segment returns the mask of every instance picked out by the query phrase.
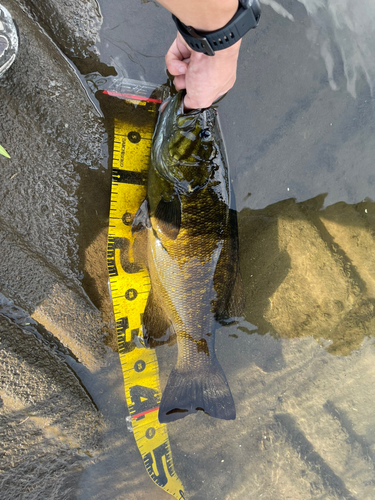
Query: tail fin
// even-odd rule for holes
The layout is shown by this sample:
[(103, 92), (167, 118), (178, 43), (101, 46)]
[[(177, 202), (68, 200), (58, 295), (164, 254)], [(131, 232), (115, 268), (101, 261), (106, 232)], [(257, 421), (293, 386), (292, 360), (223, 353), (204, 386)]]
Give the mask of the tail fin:
[(159, 419), (160, 423), (166, 423), (174, 421), (201, 410), (213, 417), (228, 420), (233, 420), (236, 416), (234, 401), (225, 376), (220, 364), (216, 361), (211, 363), (203, 370), (190, 370), (174, 368), (171, 372), (164, 390), (159, 410)]

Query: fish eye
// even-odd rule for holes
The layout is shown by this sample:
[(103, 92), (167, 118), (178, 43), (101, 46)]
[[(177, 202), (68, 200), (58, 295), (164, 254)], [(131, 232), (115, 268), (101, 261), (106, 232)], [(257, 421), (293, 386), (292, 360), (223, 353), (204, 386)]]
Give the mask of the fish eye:
[(211, 137), (211, 133), (210, 133), (209, 129), (202, 129), (200, 133), (200, 137), (203, 139), (209, 139)]

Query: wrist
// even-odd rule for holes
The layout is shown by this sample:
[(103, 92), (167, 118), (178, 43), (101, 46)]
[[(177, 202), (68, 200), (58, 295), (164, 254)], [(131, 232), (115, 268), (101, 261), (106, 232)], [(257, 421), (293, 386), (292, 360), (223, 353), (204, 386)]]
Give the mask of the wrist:
[[(215, 52), (215, 59), (217, 63), (226, 59), (237, 60), (242, 40), (241, 38), (234, 44), (222, 50)], [(190, 58), (194, 58), (195, 60), (206, 59), (204, 58), (214, 59), (202, 52), (191, 51)], [(180, 37), (181, 41), (191, 50), (190, 48), (180, 33), (178, 32), (177, 36)]]
[(181, 22), (187, 26), (193, 26), (196, 30), (208, 32), (218, 30), (227, 24), (237, 11), (239, 4), (239, 0), (222, 0), (219, 2), (216, 0), (190, 0), (186, 1), (166, 0), (158, 0), (162, 5), (178, 18)]
[(191, 50), (198, 52), (202, 52), (210, 56), (214, 56), (218, 52), (222, 51), (235, 44), (250, 30), (257, 26), (260, 18), (260, 11), (259, 0), (253, 0), (253, 2), (241, 0), (235, 13), (225, 25), (218, 29), (211, 31), (200, 31), (192, 26), (186, 25), (172, 13), (173, 22), (174, 21), (178, 30)]

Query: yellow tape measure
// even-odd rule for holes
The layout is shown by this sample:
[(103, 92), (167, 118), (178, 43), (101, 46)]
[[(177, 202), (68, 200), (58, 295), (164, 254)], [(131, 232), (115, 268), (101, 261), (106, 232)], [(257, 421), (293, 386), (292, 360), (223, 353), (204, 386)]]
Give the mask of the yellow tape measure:
[[(179, 500), (184, 500), (183, 486), (174, 469), (166, 425), (158, 422), (158, 411), (161, 398), (158, 364), (155, 351), (143, 348), (139, 340), (142, 336), (142, 319), (150, 289), (150, 281), (147, 271), (134, 261), (132, 254), (133, 236), (131, 232), (131, 226), (134, 216), (146, 195), (147, 185), (147, 175), (153, 131), (160, 100), (134, 94), (143, 94), (133, 85), (129, 92), (103, 92), (113, 98), (120, 97), (128, 102), (129, 114), (123, 113), (121, 118), (115, 118), (112, 175), (112, 184), (107, 257), (110, 284), (118, 338), (119, 353), (123, 373), (126, 398), (135, 439), (147, 471), (154, 482), (159, 486)], [(140, 81), (142, 89), (146, 86)]]

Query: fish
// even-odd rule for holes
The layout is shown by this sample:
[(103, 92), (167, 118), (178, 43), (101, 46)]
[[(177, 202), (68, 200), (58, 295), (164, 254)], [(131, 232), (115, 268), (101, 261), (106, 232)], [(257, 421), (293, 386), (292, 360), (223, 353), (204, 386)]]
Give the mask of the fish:
[[(225, 375), (215, 353), (215, 331), (222, 321), (234, 315), (239, 315), (244, 305), (242, 283), (239, 270), (237, 213), (231, 206), (233, 199), (228, 170), (228, 162), (219, 122), (218, 111), (213, 107), (185, 112), (183, 102), (184, 92), (180, 91), (162, 106), (155, 129), (152, 144), (147, 186), (147, 195), (134, 218), (132, 226), (133, 232), (147, 229), (147, 265), (151, 283), (151, 291), (144, 315), (153, 316), (148, 307), (153, 302), (166, 319), (165, 323), (177, 338), (178, 352), (176, 365), (171, 371), (162, 395), (158, 416), (160, 423), (167, 423), (200, 411), (218, 419), (233, 420), (236, 414), (234, 401)], [(154, 336), (149, 325), (144, 336), (149, 346)]]

